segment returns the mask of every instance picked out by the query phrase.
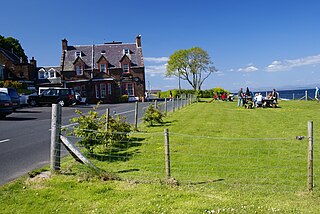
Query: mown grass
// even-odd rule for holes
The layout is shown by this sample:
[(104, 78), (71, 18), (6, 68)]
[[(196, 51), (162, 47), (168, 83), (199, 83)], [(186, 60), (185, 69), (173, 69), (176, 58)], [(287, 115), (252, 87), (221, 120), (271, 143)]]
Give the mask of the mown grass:
[[(320, 130), (319, 103), (299, 101), (280, 102), (280, 109), (255, 109), (249, 110), (237, 107), (235, 102), (196, 103), (167, 116), (163, 125), (152, 127), (140, 127), (140, 132), (132, 135), (136, 140), (127, 143), (128, 147), (112, 151), (108, 154), (92, 158), (94, 164), (107, 172), (96, 173), (73, 161), (70, 157), (63, 160), (62, 172), (47, 179), (31, 179), (25, 177), (1, 187), (0, 192), (1, 213), (151, 213), (273, 213), (316, 213), (320, 211), (319, 185), (320, 181), (318, 177), (320, 170), (318, 157), (320, 148), (317, 142)], [(310, 119), (314, 122), (314, 163), (315, 185), (313, 193), (308, 192), (307, 173), (307, 140), (297, 141), (294, 136), (307, 136), (307, 123)], [(163, 145), (165, 128), (169, 129), (171, 160), (171, 175), (178, 183), (166, 183)]]

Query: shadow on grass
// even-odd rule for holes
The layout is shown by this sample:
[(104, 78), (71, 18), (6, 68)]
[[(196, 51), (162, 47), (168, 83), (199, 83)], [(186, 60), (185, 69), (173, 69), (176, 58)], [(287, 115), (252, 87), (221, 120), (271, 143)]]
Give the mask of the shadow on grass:
[(92, 153), (88, 154), (90, 157), (99, 161), (116, 162), (120, 161), (125, 162), (129, 160), (134, 154), (136, 154), (140, 153), (139, 149), (138, 148), (134, 149), (131, 148), (136, 147), (138, 147), (142, 145), (141, 141), (145, 140), (145, 138), (141, 138), (133, 137), (128, 140), (128, 141), (120, 143), (118, 145), (111, 147), (107, 148), (103, 153), (96, 154)]
[(177, 120), (173, 120), (171, 121), (166, 121), (159, 124), (155, 124), (151, 126), (148, 127), (156, 127), (169, 126), (173, 124), (171, 123), (177, 122)]
[(213, 180), (204, 181), (196, 182), (190, 182), (189, 185), (198, 185), (212, 183), (223, 181), (225, 180), (223, 179), (217, 179)]

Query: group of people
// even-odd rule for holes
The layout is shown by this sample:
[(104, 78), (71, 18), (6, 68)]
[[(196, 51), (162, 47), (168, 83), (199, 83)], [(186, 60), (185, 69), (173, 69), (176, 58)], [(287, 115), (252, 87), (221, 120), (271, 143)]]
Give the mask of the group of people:
[(278, 101), (278, 94), (276, 90), (274, 88), (273, 91), (270, 93), (269, 93), (267, 97), (263, 97), (261, 93), (257, 93), (254, 95), (252, 91), (251, 92), (247, 86), (246, 91), (245, 93), (244, 93), (242, 88), (241, 87), (237, 94), (238, 98), (238, 107), (243, 106), (247, 107), (245, 108), (264, 107), (265, 100), (271, 101), (271, 103), (276, 105)]

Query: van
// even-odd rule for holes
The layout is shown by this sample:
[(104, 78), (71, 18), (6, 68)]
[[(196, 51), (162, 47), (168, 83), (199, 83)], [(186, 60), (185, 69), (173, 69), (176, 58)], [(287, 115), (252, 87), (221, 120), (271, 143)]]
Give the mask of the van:
[(20, 98), (18, 93), (16, 89), (14, 88), (0, 88), (0, 92), (2, 92), (7, 93), (10, 97), (13, 105), (13, 109), (14, 111), (18, 108), (20, 108)]

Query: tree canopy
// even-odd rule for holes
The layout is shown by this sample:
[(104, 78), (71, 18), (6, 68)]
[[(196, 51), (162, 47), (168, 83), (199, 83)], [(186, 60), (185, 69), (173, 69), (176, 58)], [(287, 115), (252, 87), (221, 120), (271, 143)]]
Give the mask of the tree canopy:
[(0, 48), (2, 48), (10, 52), (12, 52), (19, 57), (22, 57), (22, 62), (27, 62), (28, 60), (27, 56), (25, 54), (24, 50), (21, 45), (19, 41), (19, 40), (16, 39), (12, 37), (5, 37), (1, 35), (0, 36)]
[[(169, 58), (167, 66), (166, 76), (176, 76), (180, 79), (185, 80), (191, 85), (194, 90), (200, 90), (203, 83), (213, 72), (217, 71), (213, 65), (212, 67), (212, 62), (208, 53), (204, 50), (198, 47), (194, 47), (186, 50), (185, 49), (179, 50), (173, 53)], [(180, 83), (179, 86), (180, 88)]]

